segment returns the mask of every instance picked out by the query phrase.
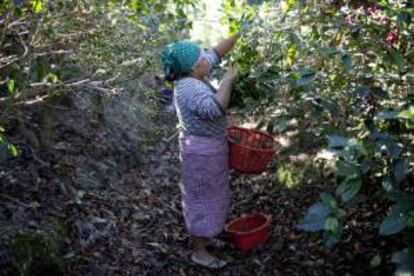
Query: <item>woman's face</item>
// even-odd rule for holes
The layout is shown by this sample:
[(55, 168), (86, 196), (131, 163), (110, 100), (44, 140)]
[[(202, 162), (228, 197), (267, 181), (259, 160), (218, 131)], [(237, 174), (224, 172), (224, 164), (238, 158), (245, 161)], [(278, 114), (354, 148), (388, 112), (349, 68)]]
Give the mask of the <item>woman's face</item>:
[(208, 75), (210, 70), (210, 65), (208, 59), (204, 56), (203, 52), (196, 66), (193, 71), (194, 71), (195, 74), (201, 77), (204, 77)]

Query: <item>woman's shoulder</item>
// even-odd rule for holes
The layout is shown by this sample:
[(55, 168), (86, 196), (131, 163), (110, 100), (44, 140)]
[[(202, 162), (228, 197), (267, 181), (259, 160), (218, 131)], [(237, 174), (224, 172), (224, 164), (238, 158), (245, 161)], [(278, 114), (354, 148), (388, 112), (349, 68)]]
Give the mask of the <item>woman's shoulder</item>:
[(193, 77), (184, 77), (176, 81), (176, 85), (179, 84), (177, 85), (182, 85), (188, 83), (197, 83), (202, 81), (198, 79)]
[(198, 79), (191, 77), (186, 77), (176, 81), (175, 86), (176, 89), (179, 90), (184, 90), (197, 88), (200, 89), (205, 89), (205, 85), (206, 86), (204, 82)]

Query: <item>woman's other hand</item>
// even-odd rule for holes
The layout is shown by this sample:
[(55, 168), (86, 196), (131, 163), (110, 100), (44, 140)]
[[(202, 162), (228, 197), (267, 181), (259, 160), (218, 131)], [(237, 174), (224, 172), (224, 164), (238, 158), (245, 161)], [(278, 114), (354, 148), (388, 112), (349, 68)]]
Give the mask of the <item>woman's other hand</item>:
[(223, 77), (223, 80), (232, 80), (232, 81), (236, 78), (238, 71), (238, 65), (234, 63), (232, 64), (230, 64), (226, 72)]

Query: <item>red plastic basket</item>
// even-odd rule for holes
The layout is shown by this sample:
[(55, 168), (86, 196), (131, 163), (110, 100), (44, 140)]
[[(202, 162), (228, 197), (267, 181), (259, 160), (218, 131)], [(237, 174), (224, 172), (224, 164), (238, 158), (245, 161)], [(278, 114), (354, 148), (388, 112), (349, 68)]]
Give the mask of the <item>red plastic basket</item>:
[(232, 126), (227, 129), (230, 153), (229, 160), (229, 164), (230, 168), (243, 173), (260, 173), (264, 171), (276, 152), (274, 140), (272, 136), (268, 134), (255, 130), (248, 129)]
[(268, 239), (270, 231), (270, 225), (271, 217), (272, 216), (260, 213), (254, 215), (243, 217), (239, 219), (229, 222), (225, 227), (225, 231), (229, 233), (236, 248), (242, 251), (247, 251), (256, 247), (264, 243)]

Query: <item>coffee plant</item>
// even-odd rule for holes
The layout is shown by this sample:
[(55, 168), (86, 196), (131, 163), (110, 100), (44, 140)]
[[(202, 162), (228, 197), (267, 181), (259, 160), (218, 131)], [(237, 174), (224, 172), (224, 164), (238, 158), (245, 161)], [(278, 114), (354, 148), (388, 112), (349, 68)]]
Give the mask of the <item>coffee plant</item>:
[[(259, 119), (258, 128), (264, 128), (271, 133), (284, 133), (289, 119), (295, 119), (312, 131), (314, 136), (321, 139), (327, 151), (334, 155), (336, 190), (332, 193), (322, 193), (321, 200), (310, 207), (297, 227), (308, 232), (323, 232), (327, 247), (340, 242), (347, 224), (347, 210), (358, 205), (358, 195), (367, 190), (376, 191), (368, 196), (379, 196), (390, 206), (388, 217), (378, 218), (379, 234), (387, 236), (402, 232), (410, 241), (414, 233), (413, 155), (414, 103), (414, 21), (414, 5), (409, 1), (247, 1), (227, 1), (223, 4), (224, 22), (232, 33), (241, 29), (244, 35), (231, 59), (239, 64), (240, 72), (231, 101), (232, 108)], [(398, 264), (398, 271), (413, 271), (414, 258), (413, 249), (408, 242), (405, 250), (394, 254), (393, 261)]]

